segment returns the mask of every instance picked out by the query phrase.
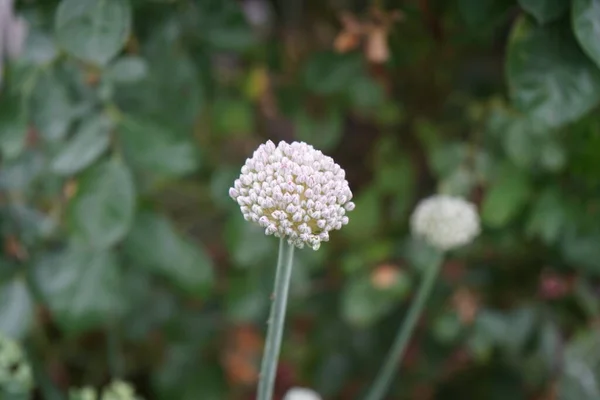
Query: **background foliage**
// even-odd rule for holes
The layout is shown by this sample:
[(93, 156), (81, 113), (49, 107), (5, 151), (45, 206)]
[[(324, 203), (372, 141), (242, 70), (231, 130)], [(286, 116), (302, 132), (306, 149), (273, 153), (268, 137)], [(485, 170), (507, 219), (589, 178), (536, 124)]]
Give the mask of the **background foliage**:
[[(598, 331), (600, 256), (600, 4), (595, 0), (234, 1), (230, 0), (23, 0), (15, 3), (15, 14), (25, 19), (28, 29), (23, 49), (7, 51), (0, 93), (0, 232), (3, 249), (0, 259), (0, 331), (24, 343), (38, 383), (36, 398), (61, 400), (69, 386), (104, 385), (113, 375), (130, 379), (147, 399), (252, 399), (261, 352), (277, 243), (246, 222), (226, 193), (245, 158), (264, 140), (305, 140), (333, 156), (345, 169), (358, 203), (348, 226), (318, 251), (298, 251), (277, 390), (280, 396), (290, 385), (308, 385), (328, 399), (356, 399), (373, 378), (406, 308), (428, 253), (409, 238), (407, 216), (417, 200), (438, 190), (466, 196), (480, 207), (485, 232), (474, 245), (450, 255), (389, 399), (600, 399), (600, 335)], [(14, 44), (16, 31), (0, 40), (0, 50)]]

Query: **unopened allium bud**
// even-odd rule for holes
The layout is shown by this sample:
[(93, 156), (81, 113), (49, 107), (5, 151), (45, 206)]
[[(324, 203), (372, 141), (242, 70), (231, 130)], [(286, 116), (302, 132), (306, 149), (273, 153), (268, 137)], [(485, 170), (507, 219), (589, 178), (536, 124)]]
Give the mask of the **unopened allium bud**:
[(301, 248), (307, 245), (317, 251), (322, 241), (328, 241), (330, 231), (339, 229), (349, 222), (345, 212), (353, 210), (352, 194), (345, 176), (345, 171), (329, 157), (304, 142), (280, 143), (276, 146), (271, 140), (260, 146), (242, 167), (240, 176), (229, 191), (229, 195), (238, 203), (245, 219), (261, 226), (267, 235), (287, 238), (289, 243)]
[(296, 387), (289, 390), (285, 395), (284, 400), (322, 400), (318, 393), (310, 389)]
[(477, 211), (475, 205), (461, 198), (445, 195), (435, 195), (423, 200), (418, 204), (411, 217), (411, 227), (414, 235), (422, 238), (431, 245), (441, 250), (445, 251), (470, 243), (480, 232), (480, 225), (479, 216)]
[(14, 395), (29, 393), (33, 388), (33, 378), (31, 368), (19, 344), (12, 340), (0, 335), (0, 391)]

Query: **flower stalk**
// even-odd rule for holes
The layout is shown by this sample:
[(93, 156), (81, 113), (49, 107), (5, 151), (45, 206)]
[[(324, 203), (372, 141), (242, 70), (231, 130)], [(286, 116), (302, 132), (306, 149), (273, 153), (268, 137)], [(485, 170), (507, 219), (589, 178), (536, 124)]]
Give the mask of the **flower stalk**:
[(406, 319), (399, 328), (397, 335), (384, 363), (379, 372), (373, 385), (366, 396), (366, 400), (380, 400), (384, 398), (395, 375), (399, 364), (404, 354), (410, 338), (412, 334), (426, 302), (429, 297), (439, 272), (444, 257), (436, 257), (436, 260), (426, 270), (415, 299), (412, 303), (408, 312)]
[(273, 394), (274, 386), (284, 326), (288, 295), (293, 263), (294, 245), (288, 243), (288, 242), (283, 236), (280, 240), (278, 260), (275, 279), (275, 283), (271, 308), (268, 324), (268, 329), (260, 372), (257, 400), (272, 400)]

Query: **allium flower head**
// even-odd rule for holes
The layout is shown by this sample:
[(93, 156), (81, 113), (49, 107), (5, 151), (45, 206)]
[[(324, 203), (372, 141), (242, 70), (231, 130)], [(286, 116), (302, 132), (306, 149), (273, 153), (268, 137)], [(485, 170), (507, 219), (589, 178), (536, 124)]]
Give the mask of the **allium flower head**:
[(290, 144), (282, 141), (276, 146), (271, 140), (260, 146), (242, 167), (240, 176), (229, 191), (229, 195), (238, 203), (245, 219), (258, 224), (265, 229), (265, 234), (286, 237), (289, 243), (301, 248), (307, 245), (317, 251), (322, 241), (328, 241), (330, 230), (338, 230), (349, 222), (345, 212), (353, 209), (352, 194), (345, 176), (345, 171), (329, 157), (304, 142), (294, 142)]
[(284, 400), (322, 400), (318, 393), (310, 389), (296, 387), (289, 390), (285, 395)]
[(475, 206), (471, 203), (461, 198), (445, 195), (435, 195), (421, 201), (417, 206), (412, 215), (410, 221), (413, 235), (421, 237), (431, 245), (441, 250), (445, 251), (470, 243), (480, 232), (480, 225), (479, 216)]

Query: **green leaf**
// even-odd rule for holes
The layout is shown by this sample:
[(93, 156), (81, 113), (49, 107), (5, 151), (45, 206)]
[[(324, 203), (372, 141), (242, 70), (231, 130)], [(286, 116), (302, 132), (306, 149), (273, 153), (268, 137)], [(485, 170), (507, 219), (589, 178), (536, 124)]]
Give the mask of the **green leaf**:
[(527, 234), (531, 236), (539, 236), (545, 243), (550, 244), (556, 242), (564, 227), (567, 220), (567, 216), (565, 210), (565, 206), (560, 195), (560, 191), (555, 188), (549, 188), (542, 193), (534, 204), (527, 226)]
[(33, 321), (34, 315), (34, 304), (26, 284), (23, 279), (17, 277), (7, 282), (3, 283), (0, 287), (0, 333), (16, 339), (23, 338), (27, 333)]
[(101, 65), (105, 65), (109, 61), (120, 51), (125, 44), (131, 29), (131, 10), (128, 0), (62, 0), (57, 9), (55, 22), (56, 36), (61, 46), (72, 55), (83, 60)]
[(309, 143), (319, 149), (325, 151), (330, 150), (339, 144), (342, 134), (342, 115), (339, 110), (332, 108), (324, 113), (325, 115), (315, 118), (312, 117), (305, 112), (301, 112), (297, 115), (296, 124), (297, 129), (296, 134), (298, 139)]
[(64, 330), (71, 333), (76, 333), (91, 329), (107, 323), (122, 312), (124, 305), (123, 288), (121, 284), (121, 271), (114, 254), (109, 251), (96, 251), (73, 244), (62, 253), (47, 255), (34, 265), (34, 281), (42, 296), (46, 301), (55, 319)]
[(600, 243), (600, 232), (586, 233), (575, 232), (570, 229), (564, 236), (562, 243), (562, 252), (566, 261), (575, 267), (591, 273), (595, 275), (600, 275), (600, 246), (597, 245)]
[(102, 153), (106, 150), (110, 142), (110, 137), (111, 121), (103, 116), (94, 116), (86, 121), (82, 122), (74, 136), (65, 144), (63, 148), (52, 161), (51, 167), (54, 172), (61, 175), (71, 175), (76, 173), (85, 168), (99, 158)]
[[(261, 289), (262, 285), (253, 270), (248, 276), (230, 278), (228, 281), (227, 300), (226, 298), (227, 315), (230, 320), (235, 323), (252, 322), (258, 322), (266, 315), (265, 311), (269, 309), (270, 302), (269, 298), (270, 292)], [(295, 265), (293, 270), (298, 270)]]
[(198, 158), (196, 149), (192, 142), (177, 137), (170, 131), (156, 124), (126, 116), (121, 123), (121, 131), (119, 137), (122, 142), (126, 156), (136, 168), (163, 176), (180, 176), (194, 171), (198, 166)]
[(393, 309), (402, 300), (408, 295), (410, 287), (410, 282), (403, 273), (399, 277), (391, 287), (384, 289), (377, 288), (372, 284), (369, 276), (365, 275), (353, 279), (345, 285), (342, 295), (342, 313), (345, 319), (350, 323), (359, 326), (367, 326), (372, 324)]
[(13, 159), (20, 155), (25, 147), (27, 132), (27, 122), (25, 113), (21, 106), (21, 99), (15, 96), (0, 96), (0, 149), (3, 159)]
[(146, 78), (149, 72), (147, 63), (143, 58), (136, 56), (125, 56), (118, 59), (108, 67), (106, 73), (108, 78), (115, 83), (133, 83), (138, 82)]
[(352, 55), (342, 55), (331, 52), (315, 54), (308, 63), (304, 72), (304, 81), (308, 89), (318, 94), (326, 95), (340, 92), (348, 88), (352, 81), (362, 75), (362, 68), (361, 59)]
[(600, 36), (600, 2), (597, 0), (572, 0), (572, 24), (575, 35), (585, 53), (600, 67), (600, 42), (598, 39)]
[(225, 136), (245, 136), (252, 132), (254, 128), (254, 112), (253, 105), (248, 101), (242, 99), (230, 98), (220, 98), (215, 103), (212, 110), (212, 114), (214, 119), (214, 128), (216, 132)]
[(568, 1), (562, 0), (519, 0), (519, 3), (522, 8), (530, 14), (534, 16), (538, 23), (543, 24), (553, 21), (564, 15), (567, 10), (569, 5)]
[(354, 240), (360, 241), (362, 239), (371, 238), (377, 231), (379, 227), (382, 214), (382, 210), (380, 204), (380, 198), (377, 190), (367, 189), (361, 192), (354, 200), (356, 207), (350, 214), (350, 223), (342, 229), (341, 233)]
[(212, 368), (208, 365), (200, 363), (194, 355), (197, 351), (197, 347), (187, 344), (174, 343), (169, 346), (164, 360), (152, 374), (152, 386), (158, 400), (168, 400), (172, 399), (185, 400), (222, 400), (225, 396), (227, 385), (217, 368)]
[(69, 205), (69, 215), (73, 230), (92, 247), (98, 249), (108, 248), (122, 239), (128, 232), (132, 223), (135, 210), (135, 191), (133, 179), (127, 167), (118, 161), (109, 161), (95, 167), (84, 175), (80, 181), (76, 196), (72, 199)]
[(358, 109), (375, 109), (381, 106), (385, 99), (385, 93), (381, 85), (375, 80), (367, 76), (362, 76), (352, 81), (354, 82), (348, 87), (348, 92), (352, 105)]
[(459, 0), (458, 5), (459, 11), (463, 19), (470, 28), (483, 28), (494, 27), (500, 18), (504, 13), (508, 7), (507, 2), (502, 0)]
[(165, 277), (182, 290), (191, 294), (201, 294), (206, 292), (213, 282), (213, 268), (212, 261), (201, 247), (182, 237), (175, 231), (169, 221), (163, 216), (146, 212), (138, 215), (133, 227), (124, 244), (124, 251), (137, 265), (155, 272)]
[(545, 26), (536, 26), (527, 18), (520, 18), (514, 25), (508, 48), (507, 63), (508, 83), (513, 104), (521, 111), (526, 113), (538, 126), (558, 127), (578, 119), (597, 105), (600, 99), (600, 70), (583, 54), (568, 27), (557, 23)]
[(508, 224), (519, 212), (526, 203), (531, 193), (531, 186), (526, 174), (522, 171), (513, 167), (509, 166), (503, 169), (497, 178), (488, 189), (483, 201), (482, 210), (482, 219), (485, 224), (493, 228), (501, 228)]
[[(265, 236), (264, 229), (255, 224), (249, 223), (239, 214), (239, 208), (233, 206), (238, 209), (231, 216), (228, 220), (225, 233), (226, 235), (225, 240), (234, 266), (250, 268), (260, 266), (267, 262), (272, 261), (272, 255), (277, 252), (277, 241), (272, 237)], [(228, 201), (232, 201), (229, 197)]]
[(39, 152), (27, 151), (20, 155), (17, 159), (6, 162), (3, 163), (0, 169), (0, 189), (5, 190), (17, 190), (26, 191), (35, 180), (38, 179), (43, 172), (45, 167), (43, 157)]
[(49, 141), (56, 141), (61, 140), (66, 136), (69, 127), (74, 116), (73, 110), (74, 106), (73, 102), (63, 82), (58, 78), (57, 74), (51, 73), (44, 73), (38, 80), (35, 86), (31, 100), (31, 113), (34, 125), (44, 138)]
[(597, 330), (591, 329), (587, 333), (581, 334), (573, 338), (567, 346), (564, 357), (563, 366), (558, 383), (558, 398), (561, 400), (594, 400), (600, 398), (600, 335)]

